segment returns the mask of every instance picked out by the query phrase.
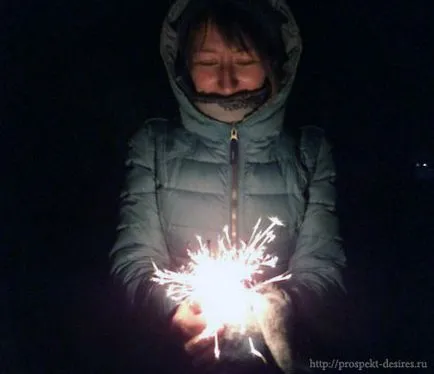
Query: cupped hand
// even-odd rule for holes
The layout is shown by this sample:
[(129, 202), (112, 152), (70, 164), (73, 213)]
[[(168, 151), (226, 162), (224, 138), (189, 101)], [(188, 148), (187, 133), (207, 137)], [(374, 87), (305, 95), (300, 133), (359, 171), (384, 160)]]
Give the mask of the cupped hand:
[(180, 333), (184, 341), (187, 341), (203, 332), (206, 326), (206, 322), (202, 314), (199, 304), (186, 300), (185, 299), (178, 307), (172, 319), (172, 327), (175, 331)]
[(206, 327), (206, 321), (203, 315), (199, 304), (189, 301), (185, 301), (179, 305), (179, 306), (172, 319), (172, 328), (180, 334), (183, 342), (184, 351), (192, 358), (192, 365), (199, 366), (213, 363), (215, 361), (214, 346), (214, 336), (206, 337), (201, 335)]

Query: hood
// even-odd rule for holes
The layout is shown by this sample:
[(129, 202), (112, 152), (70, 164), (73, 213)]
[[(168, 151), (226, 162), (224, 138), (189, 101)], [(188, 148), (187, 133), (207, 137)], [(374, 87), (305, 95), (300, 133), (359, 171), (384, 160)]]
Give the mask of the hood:
[[(264, 139), (279, 134), (282, 128), (285, 109), (285, 104), (293, 83), (301, 52), (301, 40), (298, 28), (291, 12), (285, 0), (268, 0), (275, 10), (281, 13), (286, 21), (282, 24), (281, 31), (288, 59), (284, 66), (285, 78), (278, 93), (274, 94), (269, 100), (254, 112), (235, 124), (238, 128), (240, 134), (250, 138)], [(231, 128), (227, 123), (218, 121), (201, 113), (189, 99), (177, 82), (175, 71), (175, 64), (178, 48), (176, 31), (173, 26), (188, 4), (190, 0), (177, 0), (170, 8), (163, 24), (160, 43), (160, 51), (167, 71), (170, 84), (178, 102), (182, 123), (189, 130), (202, 136), (215, 140), (226, 139)]]

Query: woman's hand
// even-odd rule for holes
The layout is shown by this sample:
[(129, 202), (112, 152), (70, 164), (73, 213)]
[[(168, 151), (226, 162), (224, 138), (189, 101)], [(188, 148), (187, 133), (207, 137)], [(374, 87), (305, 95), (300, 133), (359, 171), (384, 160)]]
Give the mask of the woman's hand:
[(206, 328), (206, 323), (199, 305), (189, 301), (185, 301), (180, 304), (172, 319), (172, 326), (173, 330), (180, 334), (183, 344), (184, 350), (192, 359), (193, 365), (198, 366), (212, 363), (215, 359), (214, 354), (214, 336), (208, 337), (202, 337), (201, 334)]
[(186, 300), (180, 304), (175, 313), (172, 319), (172, 327), (176, 332), (180, 333), (184, 340), (188, 340), (202, 333), (206, 326), (206, 322), (201, 312), (200, 306), (196, 303), (190, 302)]
[(291, 311), (292, 307), (291, 300), (287, 293), (274, 285), (268, 285), (261, 290), (264, 298), (264, 304), (258, 320), (261, 332), (268, 347), (276, 363), (284, 373), (290, 373), (293, 365), (289, 331), (289, 320), (291, 317)]

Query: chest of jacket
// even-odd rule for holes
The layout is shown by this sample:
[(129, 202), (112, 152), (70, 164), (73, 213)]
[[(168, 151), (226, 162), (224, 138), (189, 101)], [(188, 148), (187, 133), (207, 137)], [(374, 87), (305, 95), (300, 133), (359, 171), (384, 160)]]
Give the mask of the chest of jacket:
[(261, 144), (240, 140), (237, 164), (237, 180), (233, 181), (233, 172), (229, 154), (229, 141), (225, 144), (211, 144), (184, 131), (176, 131), (157, 137), (155, 157), (158, 208), (162, 227), (166, 238), (168, 249), (176, 266), (182, 265), (187, 259), (187, 248), (198, 249), (197, 235), (201, 237), (203, 241), (215, 246), (224, 226), (231, 222), (233, 186), (237, 191), (237, 204), (236, 208), (238, 237), (247, 242), (256, 223), (261, 217), (265, 228), (268, 224), (268, 217), (278, 217), (286, 226), (275, 229), (276, 239), (269, 245), (268, 252), (279, 257), (276, 273), (280, 271), (280, 265), (287, 267), (288, 261), (294, 249), (298, 228), (302, 221), (305, 207), (302, 180), (293, 151), (288, 142), (282, 142), (277, 139)]

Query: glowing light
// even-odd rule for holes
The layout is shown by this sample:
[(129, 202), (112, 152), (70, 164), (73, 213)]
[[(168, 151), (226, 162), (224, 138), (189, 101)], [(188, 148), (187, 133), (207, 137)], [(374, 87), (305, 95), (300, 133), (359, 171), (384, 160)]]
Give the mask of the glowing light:
[[(254, 275), (263, 274), (264, 267), (276, 267), (278, 258), (265, 253), (267, 245), (275, 239), (274, 228), (284, 224), (276, 217), (269, 217), (270, 224), (266, 229), (260, 231), (261, 219), (258, 220), (248, 242), (240, 242), (239, 248), (232, 246), (227, 225), (223, 229), (223, 235), (218, 237), (217, 248), (213, 249), (204, 244), (201, 237), (197, 236), (199, 249), (195, 252), (188, 248), (187, 252), (191, 261), (177, 272), (165, 269), (161, 270), (153, 263), (155, 271), (152, 280), (162, 285), (167, 285), (167, 296), (178, 303), (188, 300), (199, 304), (207, 324), (206, 329), (201, 333), (202, 338), (214, 336), (215, 342), (214, 353), (217, 360), (220, 355), (218, 332), (223, 326), (228, 326), (232, 329), (242, 334), (246, 334), (257, 325), (258, 318), (262, 318), (266, 310), (265, 304), (266, 300), (260, 291), (265, 285), (289, 279), (292, 274), (285, 273), (255, 284)], [(248, 336), (251, 353), (265, 361), (261, 353), (255, 349), (252, 338)]]

